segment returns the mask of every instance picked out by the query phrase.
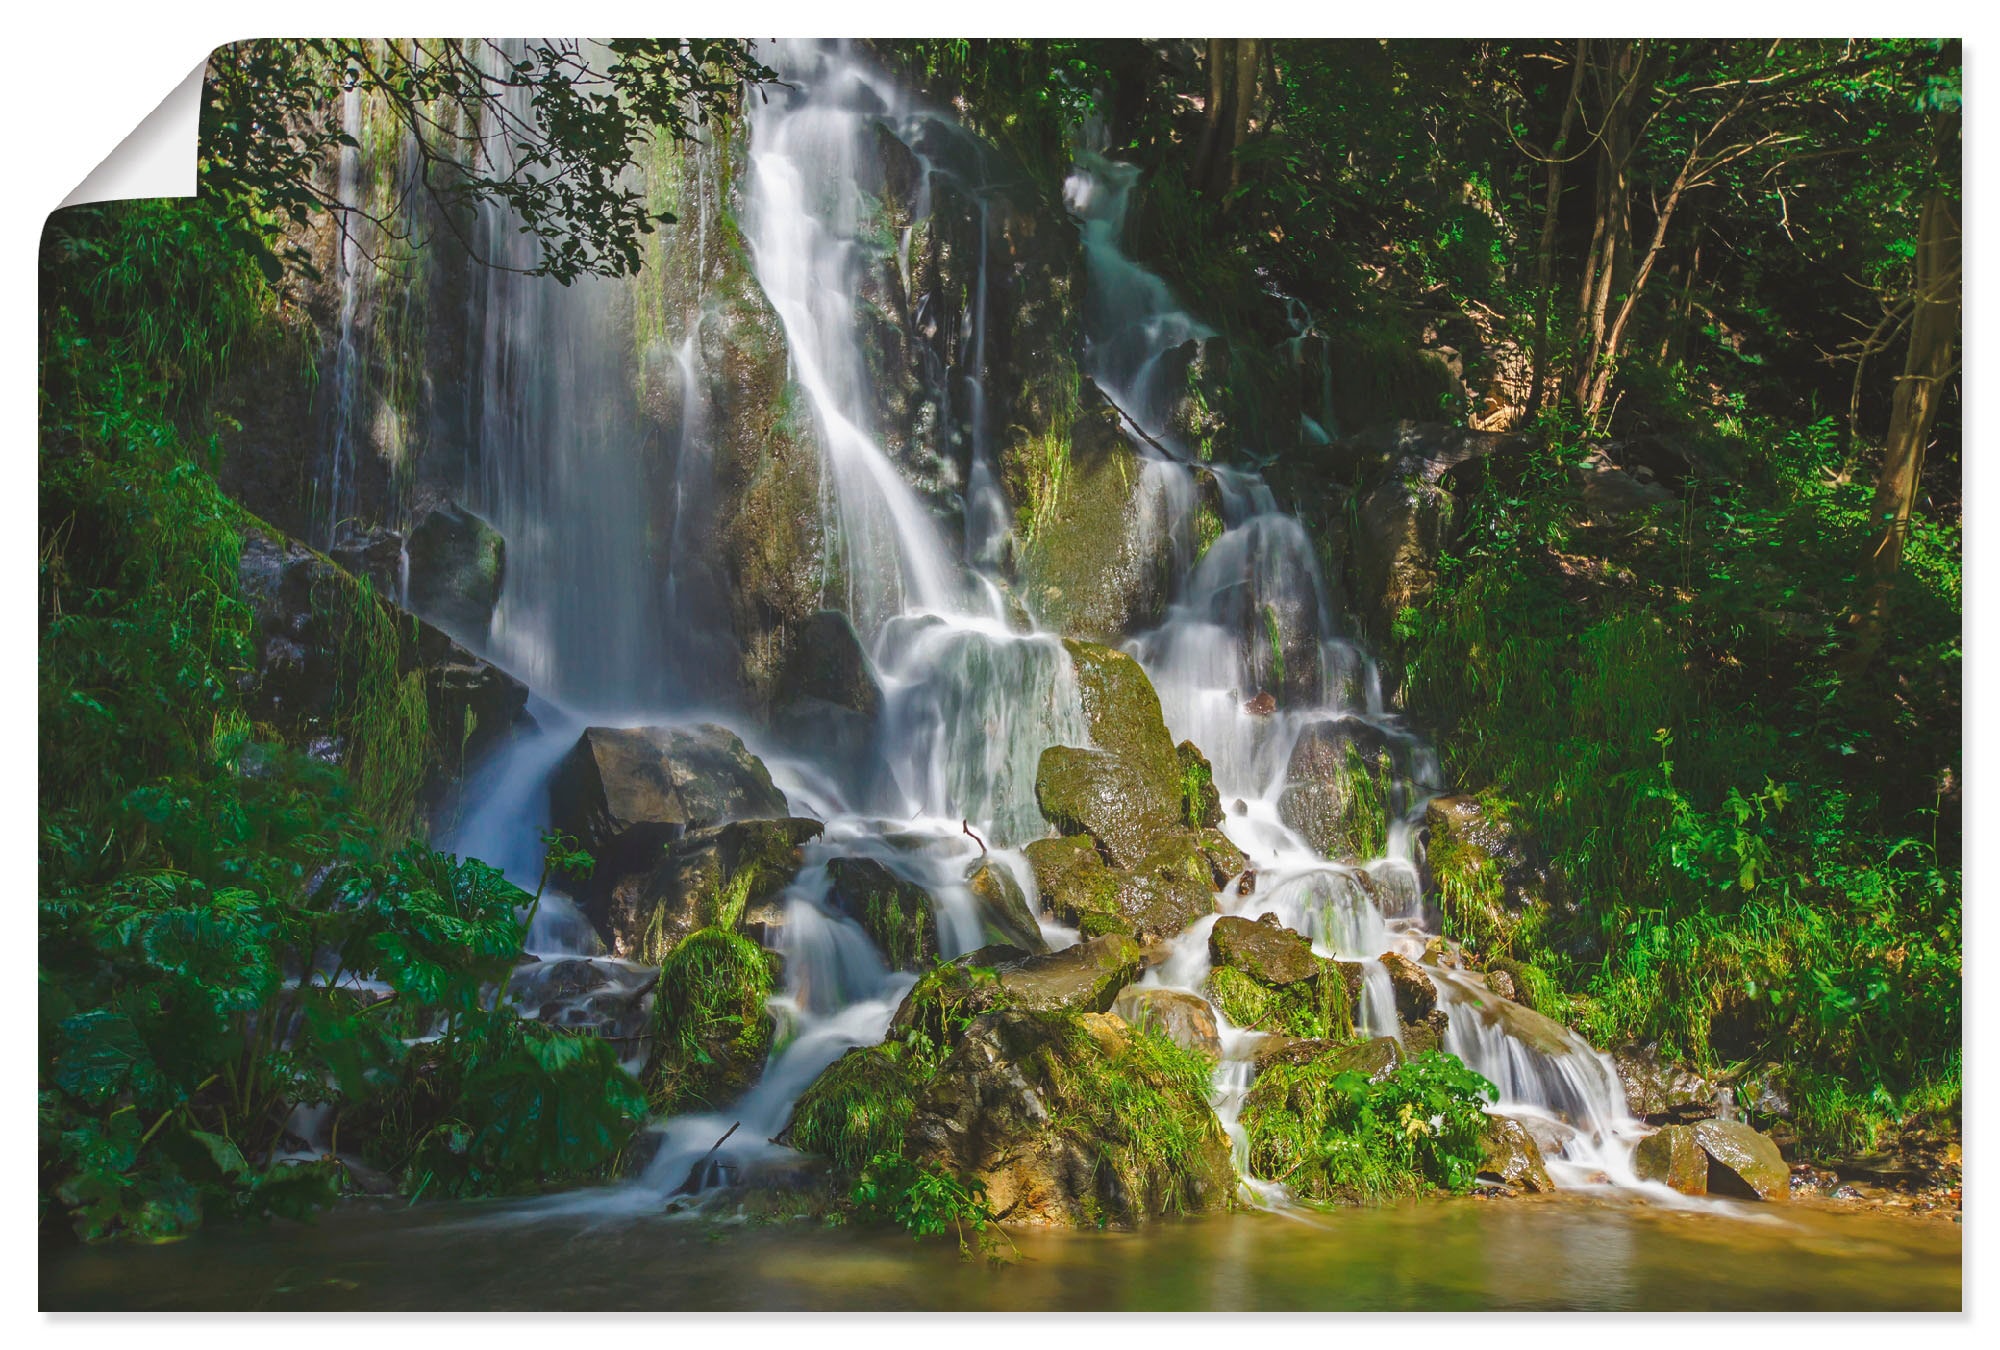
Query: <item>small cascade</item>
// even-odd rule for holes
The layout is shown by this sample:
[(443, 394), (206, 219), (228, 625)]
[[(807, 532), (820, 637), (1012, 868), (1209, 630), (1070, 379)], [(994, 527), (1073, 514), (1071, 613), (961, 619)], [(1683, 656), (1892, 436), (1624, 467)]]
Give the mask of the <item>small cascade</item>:
[(349, 142), (340, 149), (336, 188), (339, 203), (337, 265), (340, 304), (332, 373), (333, 399), (329, 410), (324, 467), (320, 475), (325, 497), (319, 528), (323, 530), (322, 543), (330, 545), (338, 536), (340, 525), (352, 509), (355, 493), (358, 390), (363, 374), (357, 327), (365, 263), (361, 242), (361, 153), (356, 142), (362, 129), (362, 92), (353, 86), (341, 95), (341, 128)]
[[(1355, 1023), (1364, 1035), (1399, 1035), (1390, 975), (1377, 957), (1392, 952), (1419, 961), (1433, 932), (1416, 868), (1415, 836), (1426, 800), (1444, 787), (1435, 752), (1385, 708), (1373, 663), (1361, 647), (1342, 636), (1316, 554), (1302, 523), (1280, 510), (1268, 485), (1254, 472), (1200, 464), (1172, 436), (1168, 352), (1208, 332), (1181, 308), (1165, 283), (1125, 255), (1121, 237), (1136, 170), (1084, 152), (1065, 196), (1082, 229), (1089, 277), (1087, 366), (1123, 416), (1129, 437), (1152, 471), (1189, 485), (1167, 499), (1180, 514), (1170, 529), (1191, 531), (1197, 479), (1210, 483), (1224, 529), (1191, 566), (1177, 548), (1174, 597), (1163, 623), (1127, 644), (1158, 689), (1169, 730), (1204, 749), (1226, 810), (1223, 827), (1257, 869), (1254, 891), (1220, 896), (1222, 912), (1253, 918), (1269, 913), (1310, 939), (1320, 955), (1360, 964), (1362, 996)], [(1603, 1181), (1636, 1186), (1629, 1155), (1644, 1129), (1629, 1117), (1611, 1060), (1562, 1027), (1472, 987), (1458, 972), (1427, 966), (1450, 1022), (1445, 1048), (1496, 1084), (1501, 1098), (1492, 1109), (1531, 1121), (1564, 1185)], [(1366, 727), (1393, 748), (1398, 768), (1382, 857), (1359, 868), (1326, 861), (1281, 818), (1280, 800), (1295, 747), (1315, 724), (1346, 719)], [(1184, 932), (1146, 982), (1201, 994), (1209, 973), (1207, 922)], [(1218, 1112), (1242, 1146), (1236, 1119), (1249, 1080), (1241, 1044), (1218, 1010), (1226, 1050), (1213, 1085)], [(1252, 1197), (1268, 1204), (1275, 1188), (1245, 1175)]]

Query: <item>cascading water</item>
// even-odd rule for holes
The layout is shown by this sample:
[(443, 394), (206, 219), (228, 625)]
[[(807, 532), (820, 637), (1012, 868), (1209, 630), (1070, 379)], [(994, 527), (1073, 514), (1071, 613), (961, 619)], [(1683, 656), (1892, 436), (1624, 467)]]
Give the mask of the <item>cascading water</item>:
[[(1429, 937), (1413, 847), (1425, 800), (1442, 787), (1435, 754), (1385, 709), (1373, 664), (1358, 646), (1341, 638), (1319, 561), (1300, 522), (1280, 511), (1270, 490), (1255, 473), (1197, 464), (1170, 431), (1169, 352), (1208, 332), (1181, 309), (1166, 284), (1124, 255), (1121, 237), (1135, 170), (1086, 153), (1066, 186), (1066, 200), (1080, 219), (1088, 269), (1088, 369), (1122, 415), (1130, 439), (1154, 473), (1184, 477), (1187, 487), (1164, 495), (1168, 502), (1193, 503), (1196, 470), (1210, 477), (1224, 528), (1193, 567), (1177, 567), (1174, 598), (1164, 623), (1129, 644), (1159, 692), (1170, 731), (1203, 747), (1228, 810), (1222, 827), (1253, 862), (1257, 882), (1249, 895), (1221, 894), (1222, 911), (1250, 918), (1273, 912), (1325, 956), (1360, 963), (1364, 990), (1356, 1027), (1368, 1035), (1398, 1035), (1392, 988), (1378, 956), (1391, 952), (1419, 960)], [(1556, 1024), (1536, 1022), (1531, 1037), (1517, 1036), (1509, 1008), (1453, 971), (1429, 966), (1450, 1023), (1445, 1047), (1496, 1084), (1501, 1095), (1494, 1111), (1525, 1118), (1549, 1150), (1552, 1169), (1570, 1186), (1599, 1178), (1636, 1186), (1629, 1153), (1645, 1129), (1629, 1117), (1611, 1060)], [(1329, 863), (1280, 818), (1279, 799), (1299, 736), (1316, 722), (1355, 718), (1396, 746), (1403, 808), (1391, 810), (1384, 856), (1358, 869)], [(1215, 1087), (1218, 1110), (1242, 1148), (1235, 1116), (1250, 1080), (1246, 1057), (1254, 1043), (1216, 1010), (1225, 1048)], [(1207, 921), (1178, 937), (1170, 960), (1146, 974), (1145, 983), (1201, 994), (1209, 972)], [(1287, 707), (1261, 707), (1253, 698), (1275, 684), (1280, 626), (1293, 637), (1281, 651), (1307, 651), (1318, 665), (1308, 682), (1289, 681)], [(1273, 1190), (1251, 1178), (1252, 1194), (1268, 1200)]]

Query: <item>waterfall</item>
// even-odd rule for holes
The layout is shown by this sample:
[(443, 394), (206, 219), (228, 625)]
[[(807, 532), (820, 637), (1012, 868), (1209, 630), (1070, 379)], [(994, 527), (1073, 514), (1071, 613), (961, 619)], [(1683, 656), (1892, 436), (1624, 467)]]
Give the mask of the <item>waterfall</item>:
[[(981, 945), (981, 924), (965, 871), (983, 853), (1035, 892), (1020, 846), (1046, 833), (1033, 785), (1043, 749), (1089, 742), (1075, 674), (1058, 635), (1026, 628), (999, 575), (1010, 512), (996, 475), (988, 387), (992, 214), (973, 172), (930, 155), (965, 138), (838, 46), (787, 42), (762, 51), (785, 85), (751, 101), (741, 228), (754, 280), (782, 329), (789, 389), (818, 459), (827, 602), (851, 618), (883, 693), (872, 762), (774, 744), (733, 700), (726, 576), (693, 527), (718, 500), (702, 326), (721, 319), (703, 305), (648, 336), (633, 380), (635, 309), (631, 284), (586, 279), (566, 288), (528, 275), (535, 244), (489, 210), (477, 237), (503, 267), (484, 271), (470, 303), (475, 351), (464, 494), (508, 539), (506, 584), (485, 649), (535, 686), (538, 728), (482, 769), (445, 844), (495, 860), (517, 883), (535, 885), (548, 775), (584, 724), (723, 720), (763, 757), (793, 810), (825, 823), (783, 896), (783, 987), (770, 1004), (781, 1035), (759, 1082), (729, 1109), (660, 1122), (661, 1147), (644, 1176), (604, 1203), (646, 1206), (679, 1189), (697, 1162), (717, 1178), (788, 1164), (774, 1143), (801, 1091), (846, 1049), (879, 1041), (913, 977), (887, 970), (866, 934), (831, 905), (828, 862), (847, 855), (872, 858), (936, 896), (939, 946), (950, 957)], [(1254, 860), (1255, 891), (1219, 897), (1225, 913), (1272, 914), (1363, 975), (1355, 1023), (1366, 1034), (1399, 1034), (1384, 952), (1421, 960), (1431, 929), (1416, 872), (1415, 823), (1441, 783), (1435, 753), (1388, 709), (1367, 653), (1347, 637), (1309, 536), (1256, 472), (1203, 463), (1171, 434), (1177, 351), (1213, 334), (1123, 248), (1134, 168), (1086, 152), (1064, 189), (1084, 247), (1085, 370), (1118, 408), (1142, 468), (1136, 520), (1172, 564), (1165, 619), (1125, 644), (1152, 677), (1173, 737), (1193, 740), (1211, 760), (1230, 838)], [(887, 237), (856, 171), (883, 131), (900, 137), (925, 174), (921, 210), (934, 174), (972, 198), (980, 250), (962, 328), (964, 482), (953, 481), (965, 534), (954, 541), (885, 445), (859, 314), (864, 272)], [(1629, 1185), (1633, 1132), (1610, 1061), (1576, 1039), (1529, 1046), (1451, 970), (1430, 970), (1451, 1021), (1447, 1047), (1502, 1088), (1499, 1110), (1535, 1121), (1566, 1183), (1604, 1174)], [(1327, 719), (1354, 719), (1393, 747), (1400, 772), (1384, 856), (1355, 867), (1328, 862), (1280, 818), (1287, 766), (1300, 737)], [(1247, 1168), (1240, 1120), (1256, 1036), (1218, 1017), (1224, 1050), (1213, 1101)], [(529, 946), (544, 955), (598, 951), (590, 926), (557, 889), (544, 899)], [(1200, 993), (1209, 973), (1207, 919), (1182, 934), (1143, 982)], [(669, 430), (646, 433), (639, 385), (678, 391)], [(702, 249), (714, 225), (705, 202), (678, 241)], [(1215, 506), (1222, 532), (1199, 549), (1196, 522), (1204, 500)], [(909, 232), (886, 244), (905, 279), (911, 271)], [(1275, 1204), (1283, 1188), (1245, 1175), (1247, 1194)], [(1283, 706), (1253, 711), (1254, 695), (1279, 683)], [(703, 157), (696, 174), (715, 183), (720, 171)]]

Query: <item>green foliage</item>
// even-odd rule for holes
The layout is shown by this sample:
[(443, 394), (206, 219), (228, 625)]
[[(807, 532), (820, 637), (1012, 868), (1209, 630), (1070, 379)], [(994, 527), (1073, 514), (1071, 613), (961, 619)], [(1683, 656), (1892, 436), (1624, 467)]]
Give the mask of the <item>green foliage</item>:
[[(626, 276), (641, 268), (641, 238), (667, 217), (624, 181), (625, 172), (654, 134), (690, 140), (713, 107), (734, 101), (742, 85), (776, 78), (740, 39), (613, 40), (603, 55), (570, 40), (521, 43), (512, 50), (485, 40), (248, 40), (219, 49), (210, 64), (201, 114), (201, 187), (223, 225), (275, 283), (287, 264), (312, 272), (299, 236), (328, 214), (351, 234), (358, 209), (340, 201), (323, 166), (330, 155), (359, 143), (337, 123), (336, 102), (350, 93), (387, 104), (386, 122), (409, 131), (422, 164), (421, 188), (448, 217), (465, 218), (479, 203), (499, 204), (541, 245), (531, 272), (567, 284), (584, 275)], [(397, 223), (363, 208), (358, 211), (394, 237)]]
[(995, 1221), (986, 1200), (983, 1183), (975, 1179), (957, 1179), (942, 1170), (911, 1161), (898, 1150), (874, 1155), (860, 1171), (849, 1195), (858, 1217), (903, 1227), (916, 1238), (940, 1236), (949, 1231), (955, 1235), (962, 1259), (971, 1257), (974, 1242), (968, 1242), (968, 1229), (981, 1250), (991, 1251)]
[(1370, 1203), (1440, 1191), (1463, 1194), (1472, 1188), (1480, 1157), (1478, 1136), (1485, 1120), (1482, 1104), (1498, 1096), (1493, 1086), (1449, 1054), (1430, 1050), (1402, 1064), (1376, 1083), (1354, 1069), (1339, 1069), (1331, 1057), (1298, 1065), (1278, 1063), (1264, 1070), (1245, 1102), (1242, 1118), (1249, 1145), (1249, 1165), (1254, 1176), (1284, 1183), (1296, 1197), (1319, 1202)]
[[(1955, 534), (1915, 535), (1916, 561), (1897, 579), (1896, 634), (1879, 664), (1856, 676), (1839, 670), (1843, 614), (1868, 531), (1862, 489), (1828, 473), (1831, 431), (1823, 422), (1789, 432), (1760, 424), (1756, 442), (1775, 448), (1750, 480), (1694, 482), (1681, 512), (1623, 538), (1580, 531), (1562, 467), (1568, 444), (1559, 425), (1520, 481), (1487, 483), (1443, 569), (1445, 581), (1407, 640), (1409, 701), (1437, 718), (1451, 777), (1502, 786), (1574, 895), (1576, 912), (1494, 930), (1477, 868), (1457, 872), (1439, 897), (1456, 931), (1584, 996), (1570, 1015), (1600, 1043), (1638, 1037), (1711, 1067), (1777, 1060), (1823, 1104), (1801, 1120), (1810, 1138), (1838, 1151), (1898, 1117), (1904, 1102), (1954, 1085), (1961, 1028), (1961, 927), (1957, 827), (1945, 816), (1958, 771), (1959, 584)], [(1531, 978), (1516, 985), (1541, 1008), (1555, 997)], [(1724, 456), (1744, 428), (1714, 432)]]

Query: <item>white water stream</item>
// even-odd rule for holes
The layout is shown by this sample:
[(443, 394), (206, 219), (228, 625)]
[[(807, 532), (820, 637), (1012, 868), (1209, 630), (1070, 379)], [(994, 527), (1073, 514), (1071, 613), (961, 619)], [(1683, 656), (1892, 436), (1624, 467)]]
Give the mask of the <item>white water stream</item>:
[[(750, 103), (750, 177), (742, 224), (758, 282), (783, 323), (792, 379), (809, 408), (822, 468), (824, 521), (841, 593), (827, 598), (853, 619), (885, 696), (877, 740), (865, 755), (804, 756), (776, 745), (716, 699), (713, 658), (690, 663), (671, 651), (718, 652), (729, 640), (711, 572), (674, 537), (649, 551), (641, 485), (647, 471), (623, 355), (628, 311), (610, 282), (567, 287), (491, 272), (474, 304), (481, 377), (468, 494), (508, 539), (506, 587), (491, 633), (462, 636), (532, 683), (540, 731), (517, 739), (472, 785), (463, 817), (442, 842), (535, 885), (548, 773), (585, 724), (725, 720), (763, 757), (797, 813), (827, 822), (787, 891), (780, 1046), (758, 1084), (725, 1112), (665, 1121), (663, 1144), (644, 1177), (594, 1204), (658, 1205), (734, 1122), (737, 1134), (708, 1164), (708, 1180), (738, 1179), (790, 1156), (772, 1143), (801, 1090), (848, 1047), (879, 1041), (912, 976), (890, 972), (860, 927), (827, 907), (827, 860), (855, 852), (878, 858), (938, 897), (940, 944), (952, 956), (979, 946), (980, 922), (964, 876), (982, 852), (963, 832), (969, 823), (1036, 904), (1035, 880), (1017, 848), (1046, 831), (1032, 789), (1042, 749), (1088, 741), (1073, 673), (1054, 634), (1015, 631), (992, 568), (1009, 515), (993, 474), (983, 389), (973, 380), (965, 547), (956, 548), (882, 445), (856, 321), (868, 204), (856, 178), (878, 128), (953, 127), (913, 106), (892, 83), (837, 49), (794, 43), (763, 52), (792, 88)], [(1435, 755), (1384, 707), (1371, 662), (1341, 635), (1309, 537), (1254, 473), (1200, 465), (1167, 432), (1173, 349), (1209, 334), (1160, 280), (1124, 255), (1122, 235), (1135, 169), (1084, 154), (1065, 194), (1081, 230), (1087, 266), (1087, 371), (1128, 418), (1155, 513), (1175, 556), (1173, 603), (1163, 624), (1128, 644), (1154, 680), (1173, 736), (1193, 740), (1212, 760), (1229, 836), (1251, 857), (1258, 881), (1248, 896), (1225, 887), (1218, 908), (1251, 917), (1273, 911), (1325, 955), (1363, 963), (1365, 1032), (1397, 1033), (1384, 951), (1420, 958), (1430, 930), (1414, 857), (1414, 822), (1441, 783)], [(1453, 1050), (1502, 1089), (1501, 1111), (1537, 1121), (1565, 1185), (1600, 1175), (1630, 1186), (1631, 1122), (1610, 1060), (1577, 1040), (1563, 1055), (1541, 1055), (1480, 1014), (1456, 974), (1433, 970)], [(1358, 869), (1327, 863), (1279, 819), (1277, 803), (1294, 743), (1304, 728), (1327, 717), (1361, 717), (1397, 746), (1403, 789), (1386, 856)], [(1260, 687), (1266, 608), (1309, 627), (1319, 695), (1261, 716), (1243, 707)], [(692, 331), (658, 354), (684, 381), (683, 422), (671, 452), (678, 513), (701, 509), (708, 450)], [(1249, 1078), (1255, 1036), (1225, 1025), (1215, 1104), (1231, 1135)], [(559, 896), (545, 902), (529, 945), (547, 955), (601, 950), (582, 917)], [(1211, 919), (1187, 931), (1144, 982), (1201, 992)], [(1226, 529), (1196, 561), (1193, 543), (1200, 474), (1212, 474)], [(983, 257), (965, 350), (983, 361), (988, 308)], [(484, 236), (499, 250), (528, 247), (504, 222), (488, 219)], [(1281, 1189), (1247, 1178), (1257, 1200), (1278, 1204)]]

